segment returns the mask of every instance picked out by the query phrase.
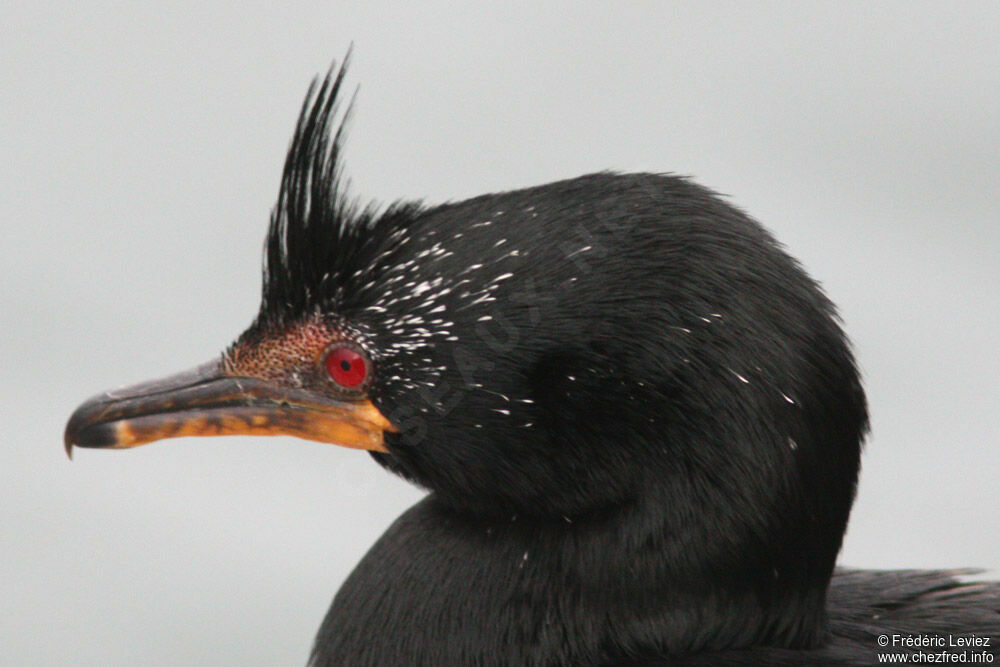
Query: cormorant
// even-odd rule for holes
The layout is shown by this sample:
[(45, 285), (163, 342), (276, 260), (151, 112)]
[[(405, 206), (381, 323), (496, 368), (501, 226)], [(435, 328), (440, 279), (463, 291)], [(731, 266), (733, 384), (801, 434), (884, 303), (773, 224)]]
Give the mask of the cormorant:
[(340, 165), (343, 124), (336, 121), (345, 67), (309, 88), (288, 154), (266, 242), (262, 305), (254, 322), (219, 359), (177, 376), (99, 395), (79, 407), (66, 426), (65, 445), (118, 449), (184, 435), (285, 434), (369, 450), (375, 461), (430, 491), (387, 530), (337, 592), (312, 650), (311, 665), (872, 664), (879, 653), (929, 652), (912, 637), (965, 638), (973, 647), (934, 647), (935, 652), (975, 651), (994, 657), (1000, 628), (1000, 584), (959, 584), (953, 571), (834, 571), (854, 494), (868, 413), (858, 371), (833, 307), (819, 287), (757, 222), (692, 181), (670, 175), (601, 173), (430, 208), (412, 202), (360, 209), (345, 195)]

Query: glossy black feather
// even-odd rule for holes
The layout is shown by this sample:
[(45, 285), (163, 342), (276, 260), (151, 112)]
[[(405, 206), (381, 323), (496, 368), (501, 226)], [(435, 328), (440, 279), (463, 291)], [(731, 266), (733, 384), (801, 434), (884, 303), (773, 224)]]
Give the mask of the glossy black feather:
[(311, 661), (320, 664), (869, 664), (874, 656), (873, 637), (882, 631), (1000, 633), (996, 586), (960, 587), (945, 573), (832, 573), (853, 500), (868, 413), (858, 371), (833, 307), (817, 285), (760, 224), (704, 187), (670, 175), (603, 173), (437, 206), (358, 207), (345, 196), (340, 167), (343, 127), (335, 122), (345, 69), (310, 88), (289, 152), (268, 236), (262, 314), (245, 337), (265, 337), (273, 328), (316, 317), (337, 323), (371, 354), (376, 370), (370, 398), (399, 428), (375, 460), (432, 492), (388, 529), (341, 588), (321, 628)]

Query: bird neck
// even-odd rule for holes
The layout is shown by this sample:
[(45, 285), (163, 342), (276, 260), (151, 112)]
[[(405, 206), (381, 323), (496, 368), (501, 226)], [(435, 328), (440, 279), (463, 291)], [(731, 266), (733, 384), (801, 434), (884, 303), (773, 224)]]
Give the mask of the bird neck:
[(491, 655), (515, 656), (518, 663), (598, 663), (630, 658), (766, 644), (804, 648), (817, 644), (826, 623), (823, 609), (827, 581), (807, 581), (792, 571), (762, 570), (737, 552), (730, 561), (712, 559), (698, 545), (671, 534), (662, 512), (652, 503), (638, 503), (575, 517), (542, 518), (515, 514), (502, 517), (470, 517), (444, 505), (432, 494), (401, 516), (369, 552), (338, 593), (317, 639), (314, 664), (323, 664), (322, 655), (362, 655), (375, 661), (425, 659), (428, 655), (455, 664)]

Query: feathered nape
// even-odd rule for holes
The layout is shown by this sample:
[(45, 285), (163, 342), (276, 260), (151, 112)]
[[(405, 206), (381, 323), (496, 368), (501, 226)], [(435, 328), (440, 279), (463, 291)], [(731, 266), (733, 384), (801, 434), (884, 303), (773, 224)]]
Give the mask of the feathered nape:
[(263, 294), (258, 324), (266, 326), (292, 321), (313, 312), (341, 313), (352, 308), (365, 285), (371, 282), (370, 272), (383, 236), (377, 230), (413, 216), (418, 208), (416, 204), (393, 204), (379, 216), (373, 203), (362, 207), (347, 195), (340, 162), (346, 123), (350, 115), (353, 98), (338, 123), (342, 89), (350, 57), (349, 51), (338, 70), (334, 64), (322, 81), (314, 78), (303, 103), (293, 138), (285, 161), (277, 203), (272, 213), (264, 251)]

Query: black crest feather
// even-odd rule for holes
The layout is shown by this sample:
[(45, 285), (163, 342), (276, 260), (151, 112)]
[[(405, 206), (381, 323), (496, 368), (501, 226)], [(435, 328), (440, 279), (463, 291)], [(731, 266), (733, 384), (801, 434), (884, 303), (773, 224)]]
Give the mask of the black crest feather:
[(272, 213), (264, 251), (263, 293), (259, 322), (266, 325), (288, 321), (318, 310), (329, 312), (350, 308), (353, 299), (362, 289), (381, 237), (374, 228), (383, 220), (409, 214), (417, 208), (413, 204), (391, 206), (380, 216), (374, 204), (360, 205), (348, 195), (342, 172), (341, 157), (346, 126), (353, 106), (353, 96), (341, 117), (342, 91), (350, 57), (350, 50), (339, 68), (334, 64), (323, 79), (314, 78), (305, 97), (284, 165), (277, 203)]

